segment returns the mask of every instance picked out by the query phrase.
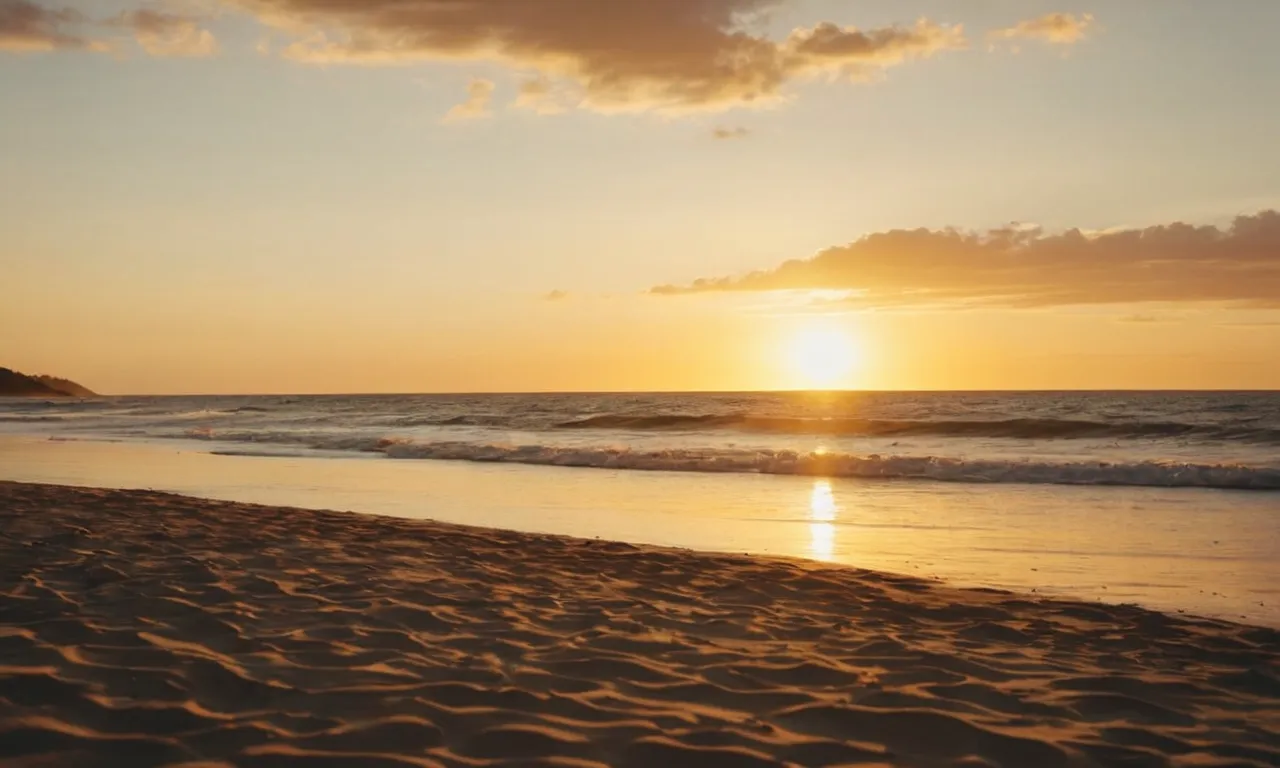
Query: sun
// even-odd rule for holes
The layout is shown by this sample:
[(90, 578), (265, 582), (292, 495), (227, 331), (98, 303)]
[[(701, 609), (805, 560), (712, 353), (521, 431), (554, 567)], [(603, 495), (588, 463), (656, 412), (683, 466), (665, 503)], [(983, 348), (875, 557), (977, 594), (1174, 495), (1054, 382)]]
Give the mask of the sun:
[(799, 330), (787, 342), (788, 364), (801, 386), (812, 389), (826, 389), (848, 386), (850, 377), (859, 362), (858, 350), (852, 337), (842, 329), (831, 327), (811, 327)]

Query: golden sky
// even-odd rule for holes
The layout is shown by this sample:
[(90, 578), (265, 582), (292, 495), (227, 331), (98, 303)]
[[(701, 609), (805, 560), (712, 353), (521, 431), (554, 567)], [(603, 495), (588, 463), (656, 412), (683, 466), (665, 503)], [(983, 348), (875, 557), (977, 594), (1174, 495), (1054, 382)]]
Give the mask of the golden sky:
[(753, 389), (827, 387), (891, 389), (1280, 388), (1280, 341), (1280, 112), (1266, 95), (1280, 85), (1280, 52), (1266, 33), (1280, 22), (1280, 5), (1139, 1), (1123, 3), (836, 0), (656, 0), (602, 4), (576, 0), (171, 0), (0, 0), (0, 160), (0, 366), (69, 376), (103, 392), (350, 392)]

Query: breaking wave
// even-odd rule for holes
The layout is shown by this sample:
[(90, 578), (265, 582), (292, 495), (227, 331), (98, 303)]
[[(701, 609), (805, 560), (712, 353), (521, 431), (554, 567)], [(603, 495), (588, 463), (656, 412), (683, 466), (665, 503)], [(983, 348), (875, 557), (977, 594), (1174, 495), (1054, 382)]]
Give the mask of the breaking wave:
[(1177, 422), (1107, 422), (1080, 420), (1020, 418), (997, 420), (889, 420), (881, 419), (769, 417), (740, 414), (685, 415), (681, 414), (639, 415), (606, 414), (557, 424), (558, 429), (604, 429), (633, 431), (726, 429), (739, 431), (784, 434), (882, 437), (905, 436), (949, 436), (1035, 439), (1058, 438), (1160, 438), (1193, 437), (1205, 439), (1239, 440), (1280, 445), (1280, 430), (1239, 426), (1200, 425)]
[(962, 483), (999, 483), (1207, 488), (1250, 490), (1280, 490), (1280, 469), (1233, 464), (1207, 464), (1147, 461), (1137, 462), (1078, 462), (1020, 461), (937, 457), (734, 449), (685, 449), (643, 450), (624, 448), (586, 448), (544, 445), (507, 445), (458, 441), (419, 442), (406, 439), (250, 433), (215, 434), (199, 431), (187, 436), (224, 442), (293, 444), (316, 450), (378, 453), (393, 459), (445, 460), (624, 470), (824, 476), (831, 477), (927, 480)]

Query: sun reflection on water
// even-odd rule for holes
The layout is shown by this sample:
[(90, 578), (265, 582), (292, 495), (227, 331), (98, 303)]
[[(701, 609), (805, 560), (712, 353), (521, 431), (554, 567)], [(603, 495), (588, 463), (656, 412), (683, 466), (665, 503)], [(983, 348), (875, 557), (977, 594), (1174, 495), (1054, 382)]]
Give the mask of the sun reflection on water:
[(813, 558), (821, 560), (829, 560), (833, 557), (835, 545), (835, 527), (832, 522), (836, 519), (839, 509), (835, 501), (830, 481), (825, 479), (817, 479), (814, 484), (810, 497), (810, 553)]
[(817, 479), (814, 483), (810, 499), (810, 516), (814, 521), (823, 522), (829, 522), (835, 519), (838, 509), (834, 497), (830, 481), (825, 479)]

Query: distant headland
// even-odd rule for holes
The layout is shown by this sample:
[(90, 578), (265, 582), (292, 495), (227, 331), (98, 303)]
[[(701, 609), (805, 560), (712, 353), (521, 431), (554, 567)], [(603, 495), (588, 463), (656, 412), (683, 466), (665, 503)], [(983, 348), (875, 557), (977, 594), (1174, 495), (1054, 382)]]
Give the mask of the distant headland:
[(97, 393), (73, 381), (46, 375), (26, 375), (0, 366), (0, 396), (19, 397), (95, 397)]

